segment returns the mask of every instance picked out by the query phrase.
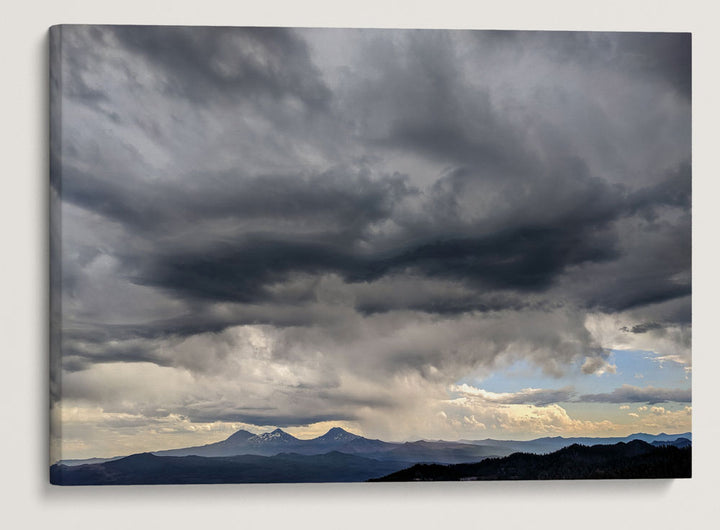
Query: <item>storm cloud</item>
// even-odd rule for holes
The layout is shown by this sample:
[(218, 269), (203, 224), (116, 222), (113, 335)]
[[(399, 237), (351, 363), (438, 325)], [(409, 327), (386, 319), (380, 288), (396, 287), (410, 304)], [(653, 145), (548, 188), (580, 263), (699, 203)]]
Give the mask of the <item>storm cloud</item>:
[[(194, 422), (219, 421), (282, 427), (330, 421), (364, 421), (377, 427), (393, 422), (370, 417), (420, 407), (425, 399), (447, 397), (449, 387), (468, 374), (486, 374), (504, 363), (525, 361), (553, 378), (575, 371), (588, 377), (610, 371), (609, 352), (626, 335), (637, 341), (663, 339), (663, 354), (675, 347), (682, 362), (689, 363), (691, 258), (690, 36), (686, 34), (233, 28), (62, 26), (54, 96), (62, 107), (62, 126), (53, 145), (53, 180), (61, 242), (54, 256), (62, 273), (52, 290), (62, 293), (61, 367), (52, 373), (65, 399), (133, 412), (161, 409)], [(121, 400), (88, 385), (83, 377), (104, 366), (132, 364), (191, 374), (192, 381), (163, 407), (154, 397)], [(581, 402), (690, 402), (689, 392), (623, 387), (610, 393), (581, 395)], [(546, 405), (578, 396), (567, 388), (498, 397), (495, 403)], [(590, 323), (611, 320), (618, 337)]]

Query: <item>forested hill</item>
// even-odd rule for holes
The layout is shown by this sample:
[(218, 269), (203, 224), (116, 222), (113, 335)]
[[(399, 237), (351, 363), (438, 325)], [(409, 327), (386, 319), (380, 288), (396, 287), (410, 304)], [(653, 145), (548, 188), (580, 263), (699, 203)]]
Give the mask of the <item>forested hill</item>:
[(672, 445), (657, 447), (639, 440), (629, 442), (606, 445), (585, 446), (576, 444), (546, 455), (517, 453), (501, 458), (490, 458), (477, 463), (448, 465), (428, 464), (419, 464), (372, 481), (446, 481), (469, 480), (543, 480), (566, 479), (618, 479), (641, 478), (691, 478), (691, 447), (678, 448)]

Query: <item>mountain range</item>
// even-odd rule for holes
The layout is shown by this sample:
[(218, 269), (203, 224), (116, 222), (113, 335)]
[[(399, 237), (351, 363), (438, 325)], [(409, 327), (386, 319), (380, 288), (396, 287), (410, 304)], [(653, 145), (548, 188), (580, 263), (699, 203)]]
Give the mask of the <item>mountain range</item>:
[[(666, 475), (679, 477), (688, 474), (692, 433), (652, 435), (641, 433), (621, 438), (570, 438), (554, 437), (525, 441), (495, 440), (491, 439), (454, 442), (423, 440), (401, 443), (365, 438), (338, 428), (332, 428), (324, 435), (308, 440), (299, 439), (279, 429), (261, 434), (240, 430), (220, 442), (198, 446), (117, 457), (61, 461), (50, 467), (50, 483), (66, 485), (134, 484), (239, 483), (316, 482), (351, 482), (372, 480), (466, 480), (554, 478), (647, 478)], [(642, 456), (640, 464), (630, 459)]]
[(576, 444), (588, 446), (599, 445), (612, 445), (622, 442), (626, 443), (635, 440), (640, 440), (652, 444), (656, 442), (671, 442), (679, 438), (684, 438), (691, 441), (693, 435), (689, 432), (678, 434), (670, 434), (662, 433), (655, 435), (644, 433), (637, 433), (622, 437), (546, 437), (525, 441), (501, 440), (488, 439), (480, 440), (461, 440), (461, 442), (473, 445), (489, 447), (501, 447), (511, 452), (523, 452), (537, 454), (546, 454)]
[(377, 440), (368, 439), (348, 432), (340, 428), (332, 428), (325, 434), (316, 438), (307, 440), (299, 439), (279, 429), (266, 433), (256, 435), (244, 430), (238, 431), (223, 441), (200, 446), (152, 452), (158, 456), (187, 456), (191, 455), (211, 457), (222, 456), (233, 456), (243, 454), (266, 456), (272, 456), (283, 452), (310, 455), (322, 454), (333, 451), (350, 454), (380, 452), (386, 451), (392, 448), (393, 444)]
[[(429, 462), (448, 464), (479, 461), (486, 458), (507, 456), (516, 452), (544, 454), (575, 444), (590, 446), (600, 444), (610, 444), (640, 440), (650, 443), (672, 442), (682, 437), (691, 443), (691, 433), (654, 435), (639, 433), (624, 437), (608, 438), (577, 437), (573, 438), (548, 437), (527, 441), (499, 440), (490, 439), (480, 440), (462, 440), (458, 442), (423, 440), (401, 443), (366, 438), (335, 427), (323, 435), (313, 439), (299, 439), (280, 429), (260, 434), (254, 434), (244, 430), (239, 430), (224, 440), (206, 445), (175, 449), (155, 451), (150, 454), (166, 457), (198, 456), (205, 457), (225, 457), (242, 455), (273, 456), (283, 453), (294, 453), (300, 455), (317, 455), (335, 451), (380, 460), (416, 463)], [(108, 458), (95, 458), (79, 460), (61, 460), (58, 464), (72, 466), (103, 463), (123, 458), (123, 456)]]
[[(106, 461), (72, 465), (56, 464), (50, 467), (50, 483), (63, 485), (178, 484), (325, 482), (440, 480), (521, 480), (544, 479), (631, 478), (674, 478), (689, 477), (691, 472), (691, 443), (688, 438), (680, 437), (672, 441), (658, 440), (648, 443), (639, 439), (608, 445), (585, 446), (575, 443), (549, 454), (517, 452), (505, 457), (478, 457), (470, 463), (448, 464), (439, 461), (460, 459), (467, 455), (465, 445), (449, 442), (415, 442), (403, 444), (389, 444), (388, 450), (360, 455), (331, 450), (325, 453), (305, 454), (283, 452), (270, 456), (247, 454), (228, 456), (170, 455), (165, 452), (137, 454)], [(271, 447), (301, 446), (305, 451), (329, 446), (356, 443), (361, 437), (337, 430), (305, 443), (281, 431), (257, 435), (237, 434), (220, 443), (203, 446), (206, 452), (230, 450), (229, 447), (251, 447), (268, 452)], [(190, 448), (181, 451), (198, 451)]]

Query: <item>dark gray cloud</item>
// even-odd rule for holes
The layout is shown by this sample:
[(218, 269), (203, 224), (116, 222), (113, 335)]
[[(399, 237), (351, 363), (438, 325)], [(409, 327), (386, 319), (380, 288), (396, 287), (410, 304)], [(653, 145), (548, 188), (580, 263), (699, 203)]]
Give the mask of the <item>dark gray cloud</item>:
[[(401, 219), (414, 245), (372, 252), (372, 246), (357, 250), (356, 242), (369, 238), (368, 229), (375, 223), (391, 219), (397, 202), (416, 193), (399, 174), (372, 180), (363, 174), (347, 175), (337, 171), (306, 177), (265, 176), (248, 179), (227, 177), (212, 179), (206, 190), (193, 184), (186, 189), (168, 184), (145, 186), (145, 192), (136, 198), (134, 183), (109, 182), (71, 170), (63, 190), (64, 200), (88, 208), (126, 225), (139, 236), (156, 237), (159, 230), (175, 230), (213, 220), (268, 220), (265, 233), (242, 233), (193, 249), (174, 249), (171, 244), (149, 256), (120, 256), (135, 273), (131, 276), (137, 283), (156, 285), (176, 293), (203, 299), (250, 301), (271, 297), (264, 288), (287, 278), (291, 273), (338, 273), (350, 282), (369, 281), (400, 271), (410, 271), (422, 276), (451, 278), (494, 289), (545, 290), (569, 267), (587, 262), (605, 262), (620, 257), (615, 234), (603, 228), (633, 209), (675, 205), (680, 193), (685, 206), (686, 192), (669, 193), (665, 184), (641, 190), (629, 198), (596, 179), (557, 200), (553, 208), (556, 218), (531, 224), (533, 197), (524, 204), (508, 204), (504, 215), (515, 214), (505, 228), (477, 238), (463, 235), (483, 231), (483, 227), (459, 221), (459, 207), (447, 208), (467, 192), (467, 174), (458, 171), (438, 182), (427, 200), (428, 204), (419, 219)], [(688, 294), (690, 286), (669, 281), (665, 286), (647, 266), (665, 270), (669, 278), (680, 266), (689, 267), (689, 253), (679, 251), (669, 260), (642, 264), (642, 271), (653, 285), (639, 287), (635, 278), (631, 290), (614, 289), (603, 296), (619, 296), (623, 298), (600, 302), (618, 310)], [(272, 230), (272, 222), (290, 222), (295, 229), (304, 225), (311, 230), (289, 240), (282, 231)], [(416, 234), (438, 231), (438, 227), (450, 229), (421, 239)], [(457, 307), (474, 308), (461, 300)], [(687, 232), (676, 237), (687, 238)]]
[(597, 394), (589, 394), (580, 396), (578, 400), (583, 402), (604, 403), (644, 403), (653, 404), (669, 402), (691, 403), (691, 391), (688, 389), (670, 389), (650, 387), (637, 387), (629, 385), (624, 385), (609, 393)]
[(598, 307), (606, 311), (618, 311), (656, 304), (691, 295), (690, 271), (691, 265), (691, 220), (689, 212), (685, 211), (671, 222), (663, 219), (649, 222), (629, 218), (618, 223), (620, 246), (619, 259), (613, 263), (609, 263), (605, 270), (598, 270), (597, 284), (593, 285), (579, 286), (578, 291), (589, 305)]
[(217, 97), (256, 96), (280, 98), (286, 96), (295, 97), (315, 110), (324, 107), (331, 95), (312, 62), (304, 41), (296, 36), (292, 30), (283, 28), (241, 28), (108, 26), (95, 29), (98, 34), (105, 30), (111, 32), (119, 45), (145, 59), (150, 65), (164, 74), (162, 89), (169, 94), (187, 97), (197, 104), (205, 104)]
[(478, 239), (460, 238), (427, 242), (391, 255), (367, 255), (313, 240), (307, 241), (297, 238), (290, 241), (276, 240), (266, 235), (250, 235), (234, 243), (215, 247), (211, 251), (177, 254), (160, 257), (138, 276), (134, 281), (158, 286), (173, 292), (203, 299), (246, 302), (254, 302), (269, 297), (264, 287), (284, 280), (292, 273), (320, 274), (337, 273), (350, 282), (366, 282), (376, 280), (388, 274), (408, 270), (422, 276), (461, 279), (485, 288), (497, 289), (512, 288), (531, 291), (546, 289), (565, 267), (589, 261), (602, 261), (614, 257), (613, 249), (594, 238), (569, 231), (528, 228)]
[(691, 403), (691, 393), (689, 389), (672, 389), (626, 385), (616, 389), (609, 393), (579, 395), (572, 386), (560, 389), (527, 389), (512, 393), (490, 393), (462, 385), (453, 387), (453, 390), (469, 396), (473, 396), (486, 401), (499, 404), (527, 404), (542, 406), (564, 402), (583, 403), (640, 403), (655, 404), (668, 402)]
[[(281, 407), (272, 406), (264, 407), (238, 407), (232, 403), (227, 403), (208, 405), (191, 405), (177, 408), (177, 413), (187, 417), (191, 422), (212, 422), (216, 421), (237, 422), (265, 426), (292, 427), (327, 421), (352, 421), (357, 419), (356, 409), (362, 407), (371, 407), (375, 409), (389, 408), (393, 404), (389, 398), (371, 397), (359, 399), (336, 391), (330, 393), (325, 389), (311, 395), (302, 391), (297, 393)], [(332, 403), (333, 409), (324, 411), (320, 413), (312, 413), (312, 408), (325, 400)]]
[[(62, 266), (64, 370), (75, 375), (107, 362), (179, 368), (202, 377), (221, 373), (253, 387), (292, 388), (293, 396), (258, 395), (239, 404), (216, 397), (198, 407), (175, 406), (192, 421), (221, 420), (283, 426), (362, 417), (359, 410), (392, 408), (392, 400), (376, 394), (378, 380), (388, 387), (416, 376), (429, 386), (455, 383), (464, 374), (491, 367), (501, 358), (526, 359), (553, 376), (587, 358), (583, 371), (594, 374), (606, 367), (607, 347), (585, 328), (588, 314), (625, 312), (632, 336), (661, 334), (655, 323), (683, 330), (662, 336), (689, 348), (691, 277), (690, 49), (689, 35), (537, 32), (486, 32), (71, 26), (64, 28), (63, 76), (52, 81), (63, 98), (63, 143), (53, 145), (52, 182), (63, 212)], [(611, 393), (581, 396), (582, 401), (661, 401), (662, 389), (623, 389)], [(545, 405), (575, 397), (566, 389), (514, 397), (505, 403)], [(416, 396), (409, 391), (399, 402), (406, 406)], [(275, 403), (270, 410), (257, 409), (264, 399)]]
[(492, 402), (503, 404), (529, 404), (539, 406), (544, 406), (555, 403), (572, 401), (576, 394), (572, 388), (558, 389), (560, 390), (544, 389), (532, 389), (519, 392), (506, 396), (501, 395), (501, 397), (491, 399)]
[(631, 75), (638, 75), (666, 83), (688, 99), (691, 95), (691, 33), (650, 33), (628, 32), (620, 33), (576, 32), (488, 31), (475, 33), (476, 38), (484, 45), (489, 45), (497, 49), (524, 50), (533, 47), (541, 48), (555, 61), (562, 63), (570, 62), (588, 68), (606, 68), (616, 71), (621, 71)]
[[(103, 184), (102, 192), (82, 180), (63, 189), (67, 200), (96, 210), (151, 238), (160, 229), (175, 229), (214, 219), (227, 220), (268, 219), (267, 231), (227, 235), (222, 241), (205, 243), (189, 249), (170, 245), (139, 256), (117, 254), (127, 266), (129, 276), (135, 283), (158, 286), (176, 295), (198, 299), (245, 302), (273, 301), (268, 287), (297, 273), (312, 274), (337, 273), (350, 282), (370, 282), (390, 274), (404, 273), (458, 280), (478, 289), (514, 289), (520, 291), (547, 291), (568, 268), (585, 263), (604, 263), (622, 258), (616, 233), (606, 227), (636, 205), (606, 191), (589, 189), (587, 198), (575, 195), (566, 198), (567, 213), (542, 224), (520, 224), (528, 211), (519, 206), (514, 210), (518, 215), (507, 228), (476, 237), (465, 236), (474, 231), (474, 225), (455, 222), (456, 231), (406, 238), (415, 244), (402, 243), (373, 251), (368, 231), (374, 224), (391, 218), (395, 204), (413, 193), (401, 177), (391, 176), (378, 181), (323, 175), (307, 179), (283, 177), (258, 178), (239, 182), (230, 193), (165, 189), (150, 191), (134, 201), (131, 187), (115, 193)], [(622, 272), (629, 282), (586, 299), (588, 304), (617, 310), (661, 301), (689, 294), (689, 284), (675, 281), (674, 275), (689, 268), (688, 226), (680, 232), (651, 226), (652, 237), (675, 238), (681, 249), (660, 260), (647, 260), (656, 248), (624, 258), (637, 261)], [(454, 303), (449, 300), (437, 305), (439, 312), (489, 308), (486, 301), (480, 299), (474, 306), (466, 296)], [(417, 221), (402, 220), (409, 234), (420, 234), (427, 218), (433, 223), (435, 233), (441, 224), (433, 212)], [(292, 237), (272, 228), (272, 222), (290, 222), (294, 229), (304, 225), (310, 230)], [(396, 301), (387, 300), (387, 308), (398, 307)], [(357, 242), (365, 240), (370, 244), (358, 249)], [(662, 207), (662, 200), (656, 200), (652, 207)], [(456, 195), (462, 197), (462, 185)]]
[(660, 34), (626, 33), (618, 35), (620, 43), (618, 47), (622, 55), (622, 59), (628, 70), (634, 69), (639, 70), (671, 85), (683, 96), (689, 99), (691, 95), (691, 33)]
[[(293, 273), (338, 273), (349, 282), (366, 282), (400, 272), (464, 281), (484, 289), (548, 290), (566, 270), (584, 263), (616, 262), (623, 257), (611, 224), (636, 213), (657, 217), (659, 207), (689, 208), (690, 176), (687, 162), (663, 181), (631, 191), (591, 175), (591, 168), (575, 155), (544, 157), (528, 149), (526, 131), (512, 127), (486, 94), (473, 92), (462, 79), (458, 54), (448, 32), (407, 32), (407, 48), (378, 59), (385, 81), (408, 88), (392, 94), (404, 100), (383, 144), (456, 166), (424, 193), (422, 210), (411, 217), (396, 206), (419, 192), (398, 174), (372, 179), (366, 172), (338, 169), (312, 175), (245, 175), (241, 167), (230, 173), (193, 174), (181, 181), (154, 181), (113, 170), (111, 174), (66, 165), (62, 199), (115, 220), (140, 237), (157, 238), (160, 232), (181, 232), (191, 226), (216, 220), (236, 220), (236, 232), (191, 248), (175, 248), (165, 240), (153, 255), (116, 255), (127, 264), (128, 274), (136, 283), (159, 286), (177, 295), (201, 299), (248, 302), (268, 297), (267, 285), (281, 282)], [(330, 89), (297, 76), (318, 74), (303, 39), (289, 30), (258, 28), (243, 29), (108, 27), (90, 31), (96, 41), (112, 42), (144, 57), (176, 82), (171, 84), (184, 95), (212, 97), (216, 90), (246, 95), (257, 91), (277, 95), (293, 87), (324, 94)], [(588, 54), (610, 60), (644, 57), (657, 51), (653, 69), (681, 72), (681, 67), (664, 67), (666, 47), (684, 49), (683, 36), (619, 36), (609, 45), (607, 35), (520, 33), (515, 35), (487, 34), (487, 38), (520, 42), (522, 47), (537, 41), (564, 57)], [(647, 284), (639, 286), (637, 274), (630, 285), (617, 285), (585, 301), (611, 311), (645, 305), (688, 294), (690, 285), (668, 280), (681, 267), (689, 271), (689, 253), (682, 249), (669, 264), (637, 256)], [(400, 227), (391, 246), (369, 232), (374, 225), (392, 222)], [(302, 235), (287, 237), (285, 223), (307, 228)], [(237, 61), (232, 75), (214, 63), (223, 59)], [(247, 219), (265, 220), (266, 229), (242, 225)], [(213, 237), (212, 226), (193, 237)], [(483, 209), (486, 194), (498, 199)], [(689, 246), (689, 223), (681, 236)], [(239, 58), (227, 51), (237, 45)], [(461, 300), (455, 307), (473, 309)]]
[(624, 331), (637, 334), (640, 333), (645, 333), (651, 330), (663, 329), (664, 326), (662, 324), (655, 322), (648, 322), (644, 323), (635, 325), (630, 328), (626, 327), (620, 328)]
[[(272, 239), (274, 231), (281, 232), (287, 222), (295, 229), (306, 227), (323, 230), (313, 235), (319, 240), (333, 233), (352, 244), (372, 223), (389, 218), (395, 203), (415, 191), (406, 184), (406, 178), (398, 174), (372, 179), (361, 169), (337, 168), (319, 174), (307, 175), (262, 175), (249, 177), (240, 173), (206, 174), (192, 175), (187, 182), (141, 182), (129, 175), (119, 175), (115, 178), (85, 172), (68, 166), (62, 190), (63, 200), (98, 213), (122, 224), (139, 237), (155, 238), (168, 231), (179, 231), (199, 223), (234, 220), (242, 231), (244, 221), (261, 220)], [(142, 187), (143, 193), (138, 196), (138, 186)]]
[(189, 409), (180, 411), (192, 422), (199, 423), (220, 421), (227, 422), (240, 422), (260, 426), (275, 426), (283, 428), (289, 427), (302, 426), (325, 421), (351, 421), (357, 419), (357, 416), (351, 413), (331, 410), (325, 413), (319, 414), (288, 413), (284, 411), (270, 410), (265, 413), (247, 410), (230, 411), (226, 408), (212, 408), (204, 410)]

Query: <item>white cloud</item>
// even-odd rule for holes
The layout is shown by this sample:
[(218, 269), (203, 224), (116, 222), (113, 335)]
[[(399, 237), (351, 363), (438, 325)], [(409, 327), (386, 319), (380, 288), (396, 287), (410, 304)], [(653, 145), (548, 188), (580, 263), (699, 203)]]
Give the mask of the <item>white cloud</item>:
[(492, 392), (463, 383), (460, 385), (449, 385), (448, 391), (494, 403), (513, 404), (527, 404), (544, 405), (556, 402), (571, 401), (574, 394), (573, 388), (568, 387), (557, 390), (551, 389), (542, 389), (528, 388), (515, 392), (498, 393)]
[[(634, 326), (644, 324), (631, 312), (613, 314), (595, 313), (587, 315), (585, 325), (592, 336), (603, 348), (619, 350), (643, 350), (653, 352), (658, 362), (667, 361), (690, 366), (692, 361), (690, 342), (691, 330), (689, 326), (676, 324), (670, 325), (640, 333), (634, 333), (629, 331)], [(638, 374), (641, 379), (643, 374)]]
[[(493, 436), (538, 437), (548, 435), (562, 435), (566, 436), (621, 432), (625, 427), (606, 420), (598, 421), (581, 420), (570, 417), (564, 408), (556, 404), (541, 406), (518, 404), (509, 405), (488, 403), (465, 398), (447, 401), (444, 409), (449, 419), (458, 418), (473, 418), (473, 422), (465, 422), (465, 426), (475, 427), (482, 424), (482, 430)], [(467, 431), (464, 437), (470, 437), (474, 434)]]

